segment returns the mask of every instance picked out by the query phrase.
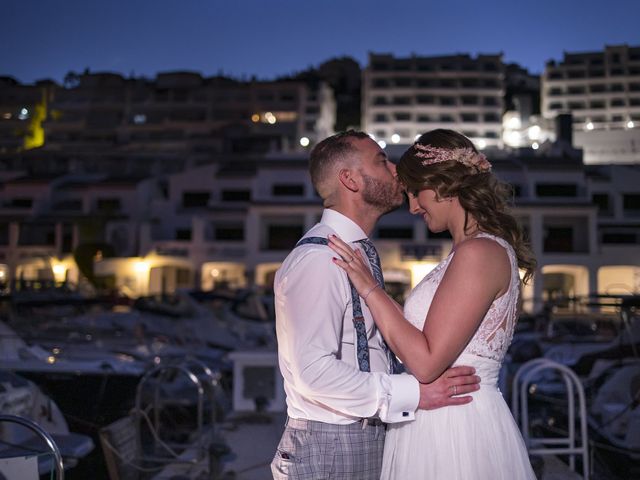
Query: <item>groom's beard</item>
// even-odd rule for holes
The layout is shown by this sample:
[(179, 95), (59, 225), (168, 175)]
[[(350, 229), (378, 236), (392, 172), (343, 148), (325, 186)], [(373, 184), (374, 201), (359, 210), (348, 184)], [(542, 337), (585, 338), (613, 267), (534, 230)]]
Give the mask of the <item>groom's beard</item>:
[(400, 183), (396, 181), (390, 182), (384, 182), (363, 173), (364, 186), (363, 195), (363, 200), (368, 204), (376, 208), (383, 214), (390, 212), (398, 208), (403, 204), (404, 198), (402, 193), (403, 191)]

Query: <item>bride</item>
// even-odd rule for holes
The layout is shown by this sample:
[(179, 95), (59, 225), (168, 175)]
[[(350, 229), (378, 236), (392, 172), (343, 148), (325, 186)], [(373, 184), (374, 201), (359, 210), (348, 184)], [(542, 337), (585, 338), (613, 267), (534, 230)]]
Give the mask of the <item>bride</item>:
[(449, 231), (453, 239), (453, 250), (412, 291), (405, 303), (404, 311), (381, 289), (371, 273), (367, 259), (336, 237), (330, 237), (330, 246), (341, 256), (333, 261), (344, 269), (371, 311), (377, 325), (390, 347), (419, 381), (425, 383), (433, 381), (453, 363), (473, 366), (482, 380), (479, 391), (474, 392), (474, 401), (463, 406), (416, 412), (415, 421), (388, 426), (381, 478), (395, 480), (407, 478), (477, 480), (504, 480), (535, 479), (524, 443), (516, 424), (497, 386), (497, 377), (506, 352), (511, 341), (517, 316), (520, 282), (519, 269), (524, 272), (524, 283), (530, 279), (535, 268), (535, 260), (524, 242), (517, 222), (507, 211), (508, 189), (493, 176), (490, 164), (464, 135), (448, 130), (434, 130), (423, 135), (404, 153), (397, 167), (397, 175), (407, 191), (411, 213), (422, 216), (431, 232)]

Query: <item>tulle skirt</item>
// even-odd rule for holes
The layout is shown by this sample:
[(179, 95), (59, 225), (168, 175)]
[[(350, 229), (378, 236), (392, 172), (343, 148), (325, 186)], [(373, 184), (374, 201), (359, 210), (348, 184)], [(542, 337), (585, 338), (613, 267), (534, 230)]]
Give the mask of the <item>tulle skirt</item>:
[(496, 385), (499, 364), (495, 361), (465, 354), (457, 363), (474, 366), (482, 380), (480, 391), (473, 393), (474, 398), (471, 403), (461, 406), (446, 407), (434, 410), (417, 412), (415, 421), (389, 425), (386, 437), (381, 479), (397, 480), (414, 479), (441, 480), (536, 480), (523, 439), (508, 407)]

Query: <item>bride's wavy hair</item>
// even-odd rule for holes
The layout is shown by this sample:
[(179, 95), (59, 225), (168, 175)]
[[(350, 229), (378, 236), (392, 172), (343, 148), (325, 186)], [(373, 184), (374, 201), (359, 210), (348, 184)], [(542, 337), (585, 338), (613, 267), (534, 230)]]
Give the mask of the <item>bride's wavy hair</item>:
[(476, 168), (467, 161), (447, 160), (425, 160), (424, 146), (434, 147), (433, 151), (443, 151), (446, 158), (450, 158), (452, 151), (469, 152), (469, 148), (480, 159), (479, 153), (471, 141), (463, 135), (452, 130), (438, 129), (423, 134), (416, 142), (417, 147), (411, 147), (403, 154), (397, 167), (397, 174), (399, 179), (410, 193), (417, 195), (419, 191), (426, 189), (434, 190), (438, 199), (457, 197), (465, 212), (464, 233), (470, 233), (469, 214), (477, 221), (479, 230), (505, 239), (513, 248), (516, 254), (519, 268), (524, 271), (523, 282), (527, 283), (532, 277), (536, 266), (536, 261), (521, 228), (516, 219), (509, 211), (513, 196), (513, 188), (497, 179), (489, 170)]

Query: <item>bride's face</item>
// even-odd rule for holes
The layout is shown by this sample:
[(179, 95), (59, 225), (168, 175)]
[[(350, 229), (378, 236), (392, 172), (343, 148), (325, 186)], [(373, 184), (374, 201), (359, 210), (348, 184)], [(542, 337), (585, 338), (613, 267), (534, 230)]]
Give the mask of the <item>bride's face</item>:
[(438, 199), (435, 191), (431, 189), (426, 189), (418, 192), (417, 196), (407, 191), (409, 203), (409, 209), (412, 214), (422, 216), (422, 217), (430, 231), (434, 233), (438, 233), (448, 229), (448, 222), (452, 203), (450, 199)]

